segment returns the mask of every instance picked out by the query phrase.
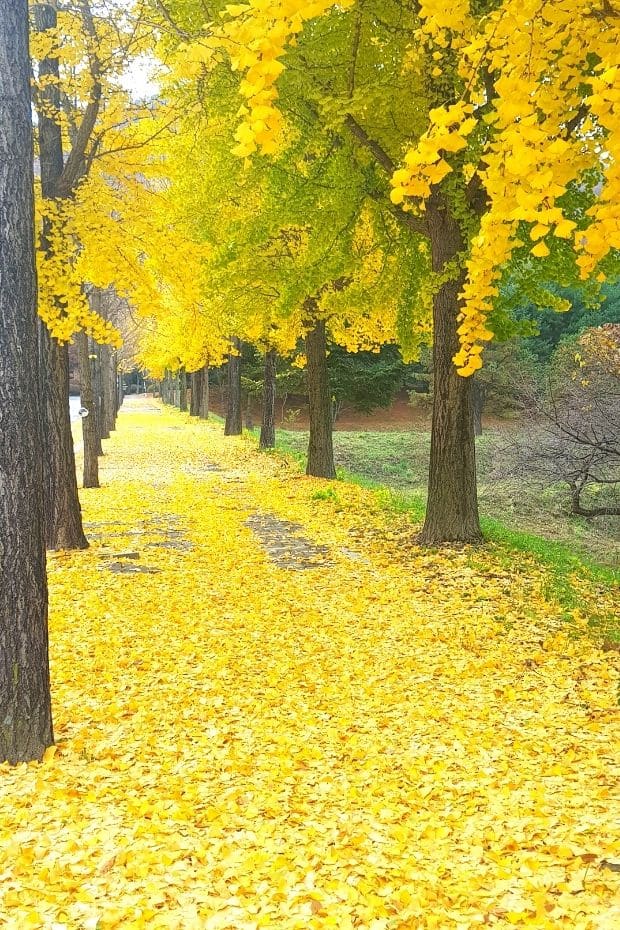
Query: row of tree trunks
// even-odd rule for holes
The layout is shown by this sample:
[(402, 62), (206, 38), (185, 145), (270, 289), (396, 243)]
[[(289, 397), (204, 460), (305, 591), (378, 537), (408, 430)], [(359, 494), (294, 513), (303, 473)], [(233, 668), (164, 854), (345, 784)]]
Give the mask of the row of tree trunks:
[[(75, 338), (78, 350), (81, 406), (88, 413), (82, 417), (82, 429), (84, 460), (83, 475), (83, 487), (90, 488), (99, 487), (98, 458), (103, 455), (102, 439), (107, 439), (115, 429), (118, 410), (122, 401), (122, 380), (118, 375), (117, 357), (114, 349), (106, 345), (98, 345), (83, 332), (79, 332)], [(103, 294), (99, 289), (91, 288), (88, 294), (89, 301), (93, 310), (105, 317)]]
[(174, 377), (170, 371), (166, 370), (160, 384), (160, 393), (162, 401), (166, 404), (176, 406), (184, 412), (189, 410), (190, 415), (208, 420), (209, 414), (210, 393), (209, 386), (209, 366), (205, 365), (200, 369), (188, 375), (182, 368)]
[[(452, 359), (458, 349), (457, 320), (462, 282), (457, 280), (445, 283), (434, 300), (434, 399), (427, 514), (420, 540), (423, 544), (438, 545), (447, 542), (478, 542), (481, 538), (477, 501), (474, 433), (479, 429), (481, 404), (472, 404), (473, 381), (457, 375)], [(327, 358), (326, 322), (315, 317), (306, 334), (307, 377), (310, 428), (307, 468), (308, 475), (332, 479), (336, 477), (333, 447), (332, 407)], [(434, 270), (440, 271), (462, 248), (458, 225), (444, 209), (436, 208), (429, 216), (432, 237)], [(239, 435), (242, 431), (241, 368), (241, 342), (235, 338), (227, 367), (228, 390), (225, 435)], [(265, 356), (263, 407), (260, 448), (272, 448), (275, 444), (275, 394), (276, 352), (270, 349)], [(199, 400), (203, 378), (197, 372), (192, 378), (191, 414), (198, 415), (200, 407)], [(308, 312), (317, 309), (310, 300), (305, 307)]]
[(0, 761), (14, 764), (40, 759), (53, 741), (48, 657), (47, 592), (45, 554), (42, 411), (36, 378), (38, 353), (36, 304), (37, 298), (34, 241), (33, 146), (30, 101), (30, 63), (28, 45), (28, 0), (0, 0), (0, 73), (3, 83), (0, 95), (0, 202), (3, 216), (0, 225), (0, 420), (2, 436), (0, 443)]
[[(182, 411), (188, 409), (191, 416), (208, 419), (210, 399), (209, 366), (205, 365), (200, 369), (188, 375), (181, 369), (175, 379), (170, 372), (166, 371), (160, 385), (160, 392), (163, 403), (176, 406)], [(240, 435), (242, 431), (241, 364), (241, 343), (238, 339), (233, 341), (234, 351), (230, 354), (227, 366), (227, 410), (225, 435)], [(265, 375), (263, 399), (263, 412), (260, 443), (261, 448), (273, 448), (275, 444), (276, 367), (277, 355), (276, 350), (268, 350), (265, 356)]]
[[(101, 420), (102, 404), (99, 394), (101, 374), (98, 362), (97, 346), (90, 336), (87, 340), (88, 354), (88, 358), (90, 370), (90, 382), (93, 398), (92, 407), (88, 408), (95, 425), (95, 448), (97, 456), (103, 456), (102, 437), (102, 424)], [(80, 382), (81, 380), (81, 370), (80, 372)]]

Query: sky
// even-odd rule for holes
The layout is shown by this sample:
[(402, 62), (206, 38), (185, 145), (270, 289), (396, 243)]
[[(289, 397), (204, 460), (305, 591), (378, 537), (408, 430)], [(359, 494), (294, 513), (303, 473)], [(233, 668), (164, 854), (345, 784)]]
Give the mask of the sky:
[(157, 68), (158, 63), (151, 57), (147, 55), (143, 55), (133, 61), (131, 65), (127, 70), (123, 80), (123, 84), (126, 90), (131, 93), (132, 97), (136, 100), (142, 100), (154, 97), (159, 93), (159, 86), (154, 76)]

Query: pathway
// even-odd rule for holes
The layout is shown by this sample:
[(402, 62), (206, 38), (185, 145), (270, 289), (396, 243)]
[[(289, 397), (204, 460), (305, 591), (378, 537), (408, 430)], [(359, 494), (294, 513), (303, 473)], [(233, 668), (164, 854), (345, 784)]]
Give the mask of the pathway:
[(618, 856), (618, 712), (612, 658), (566, 628), (556, 606), (544, 600), (544, 576), (468, 551), (432, 554), (410, 546), (411, 527), (384, 509), (379, 496), (356, 487), (307, 480), (276, 456), (258, 455), (248, 439), (223, 440), (220, 427), (135, 401), (126, 404), (102, 462), (103, 489), (82, 494), (91, 550), (50, 557), (52, 667), (58, 748), (42, 765), (0, 772), (0, 928), (234, 930), (412, 930), (518, 926), (602, 930), (620, 927)]

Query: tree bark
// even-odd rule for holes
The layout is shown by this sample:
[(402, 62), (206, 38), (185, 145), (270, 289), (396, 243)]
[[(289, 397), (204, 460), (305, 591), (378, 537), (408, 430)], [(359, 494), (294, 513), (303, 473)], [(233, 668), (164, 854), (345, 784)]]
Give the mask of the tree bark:
[(265, 354), (263, 400), (262, 420), (259, 447), (263, 449), (270, 449), (275, 447), (275, 413), (276, 391), (276, 366), (277, 354), (274, 349), (270, 349)]
[(242, 434), (241, 382), (241, 344), (239, 339), (235, 337), (232, 341), (234, 352), (229, 353), (227, 366), (228, 372), (228, 385), (227, 410), (224, 434), (228, 436)]
[(110, 433), (115, 430), (116, 420), (116, 379), (112, 357), (113, 351), (109, 345), (100, 345), (100, 351), (101, 369), (102, 373), (103, 419), (104, 424), (102, 434), (104, 438), (109, 438)]
[(110, 396), (110, 400), (112, 412), (111, 430), (115, 430), (118, 413), (119, 404), (118, 397), (118, 359), (116, 349), (110, 349), (110, 381), (109, 386)]
[(98, 422), (101, 439), (108, 439), (110, 434), (108, 427), (108, 419), (106, 411), (104, 384), (104, 354), (102, 345), (95, 346), (95, 371), (94, 388), (96, 399), (98, 414)]
[(78, 351), (81, 406), (88, 411), (88, 415), (84, 416), (82, 420), (83, 450), (83, 488), (99, 488), (99, 482), (97, 444), (97, 428), (95, 407), (91, 376), (91, 367), (89, 355), (89, 343), (88, 336), (84, 331), (80, 331), (76, 337)]
[(45, 556), (42, 421), (37, 372), (37, 336), (33, 164), (27, 0), (0, 0), (0, 199), (0, 427), (2, 438), (0, 445), (0, 762), (18, 763), (38, 760), (53, 742), (48, 654), (47, 590)]
[(40, 359), (42, 367), (44, 394), (43, 402), (45, 449), (44, 464), (46, 497), (45, 516), (47, 547), (52, 550), (79, 549), (88, 548), (88, 543), (83, 531), (81, 508), (78, 493), (73, 437), (71, 427), (69, 400), (69, 370), (68, 347), (51, 338), (45, 326), (41, 325), (39, 329), (40, 341)]
[(190, 411), (190, 415), (198, 418), (200, 410), (201, 386), (203, 374), (203, 370), (199, 369), (191, 374), (190, 378), (191, 382)]
[(187, 377), (184, 367), (179, 372), (178, 379), (179, 377), (179, 408), (181, 412), (187, 412), (188, 408), (187, 397)]
[(305, 338), (307, 363), (306, 371), (309, 402), (309, 442), (306, 475), (321, 477), (332, 479), (336, 477), (333, 449), (331, 393), (327, 360), (326, 326), (324, 320), (315, 320)]
[(95, 430), (95, 452), (98, 457), (103, 455), (100, 416), (100, 405), (96, 390), (97, 384), (97, 368), (96, 361), (97, 357), (93, 339), (88, 338), (88, 343), (90, 374), (90, 380), (92, 396), (92, 405), (90, 409), (90, 415), (93, 417)]
[[(41, 104), (37, 107), (37, 121), (41, 183), (41, 192), (44, 199), (52, 199), (58, 197), (58, 183), (63, 173), (64, 163), (61, 126), (59, 118), (55, 118), (53, 114), (60, 114), (61, 107), (60, 96), (59, 62), (57, 57), (49, 57), (39, 62), (38, 68), (41, 84), (39, 91)], [(37, 2), (33, 7), (34, 24), (37, 32), (43, 32), (57, 29), (57, 13), (56, 2)]]
[[(482, 539), (478, 515), (474, 434), (471, 401), (472, 379), (459, 376), (452, 360), (459, 347), (457, 331), (460, 293), (463, 281), (460, 276), (443, 284), (434, 298), (433, 316), (434, 328), (433, 354), (434, 392), (427, 511), (420, 542), (425, 545), (440, 545), (448, 543), (476, 543)], [(464, 246), (458, 224), (438, 194), (428, 201), (426, 213), (431, 242), (433, 271), (444, 271), (447, 263), (455, 259)]]
[(208, 364), (203, 367), (203, 375), (201, 381), (201, 389), (199, 409), (199, 415), (201, 419), (209, 419), (210, 390), (209, 381), (209, 366)]

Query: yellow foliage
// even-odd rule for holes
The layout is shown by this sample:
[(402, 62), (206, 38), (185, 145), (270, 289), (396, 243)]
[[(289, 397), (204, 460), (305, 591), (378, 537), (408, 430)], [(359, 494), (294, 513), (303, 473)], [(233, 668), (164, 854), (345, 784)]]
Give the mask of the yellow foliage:
[[(128, 930), (134, 928), (189, 930), (463, 930), (480, 926), (542, 930), (615, 930), (619, 875), (603, 864), (617, 857), (616, 774), (619, 731), (613, 653), (604, 653), (584, 636), (579, 615), (569, 628), (558, 605), (546, 598), (546, 572), (534, 562), (507, 565), (487, 552), (473, 568), (468, 551), (428, 552), (414, 547), (409, 522), (385, 511), (376, 493), (340, 482), (334, 499), (318, 499), (325, 483), (303, 478), (280, 460), (257, 454), (248, 439), (222, 441), (220, 429), (159, 408), (149, 412), (128, 405), (102, 459), (103, 488), (82, 495), (92, 550), (50, 556), (51, 650), (57, 745), (42, 764), (0, 769), (0, 925), (7, 930)], [(245, 521), (256, 512), (299, 522), (307, 539), (327, 547), (326, 562), (302, 571), (285, 570), (270, 560)], [(154, 574), (114, 574), (105, 566), (128, 546)], [(587, 588), (582, 592), (605, 608), (605, 594)]]
[[(522, 244), (516, 234), (520, 223), (532, 224), (534, 241), (551, 230), (555, 238), (572, 241), (582, 277), (605, 278), (601, 264), (613, 249), (620, 248), (620, 105), (618, 48), (620, 33), (616, 11), (604, 0), (503, 0), (488, 7), (466, 1), (420, 0), (419, 25), (403, 63), (404, 70), (418, 69), (429, 85), (429, 99), (439, 103), (428, 110), (428, 128), (418, 136), (392, 180), (391, 202), (422, 214), (436, 189), (455, 169), (486, 198), (481, 228), (470, 244), (463, 297), (460, 361), (470, 359), (480, 344), (470, 335), (481, 330), (492, 308), (491, 294), (513, 252)], [(304, 3), (299, 0), (251, 0), (230, 7), (217, 39), (244, 77), (240, 91), (245, 99), (236, 153), (244, 157), (261, 148), (273, 152), (282, 137), (282, 118), (277, 108), (277, 81), (286, 49), (310, 18), (354, 6), (356, 0)], [(576, 223), (564, 214), (561, 197), (591, 169), (603, 173), (603, 182), (584, 222), (583, 235), (575, 235)], [(453, 156), (470, 147), (476, 162), (463, 165)], [(537, 244), (531, 254), (541, 259), (549, 256), (549, 245)], [(479, 362), (459, 366), (473, 371)]]

